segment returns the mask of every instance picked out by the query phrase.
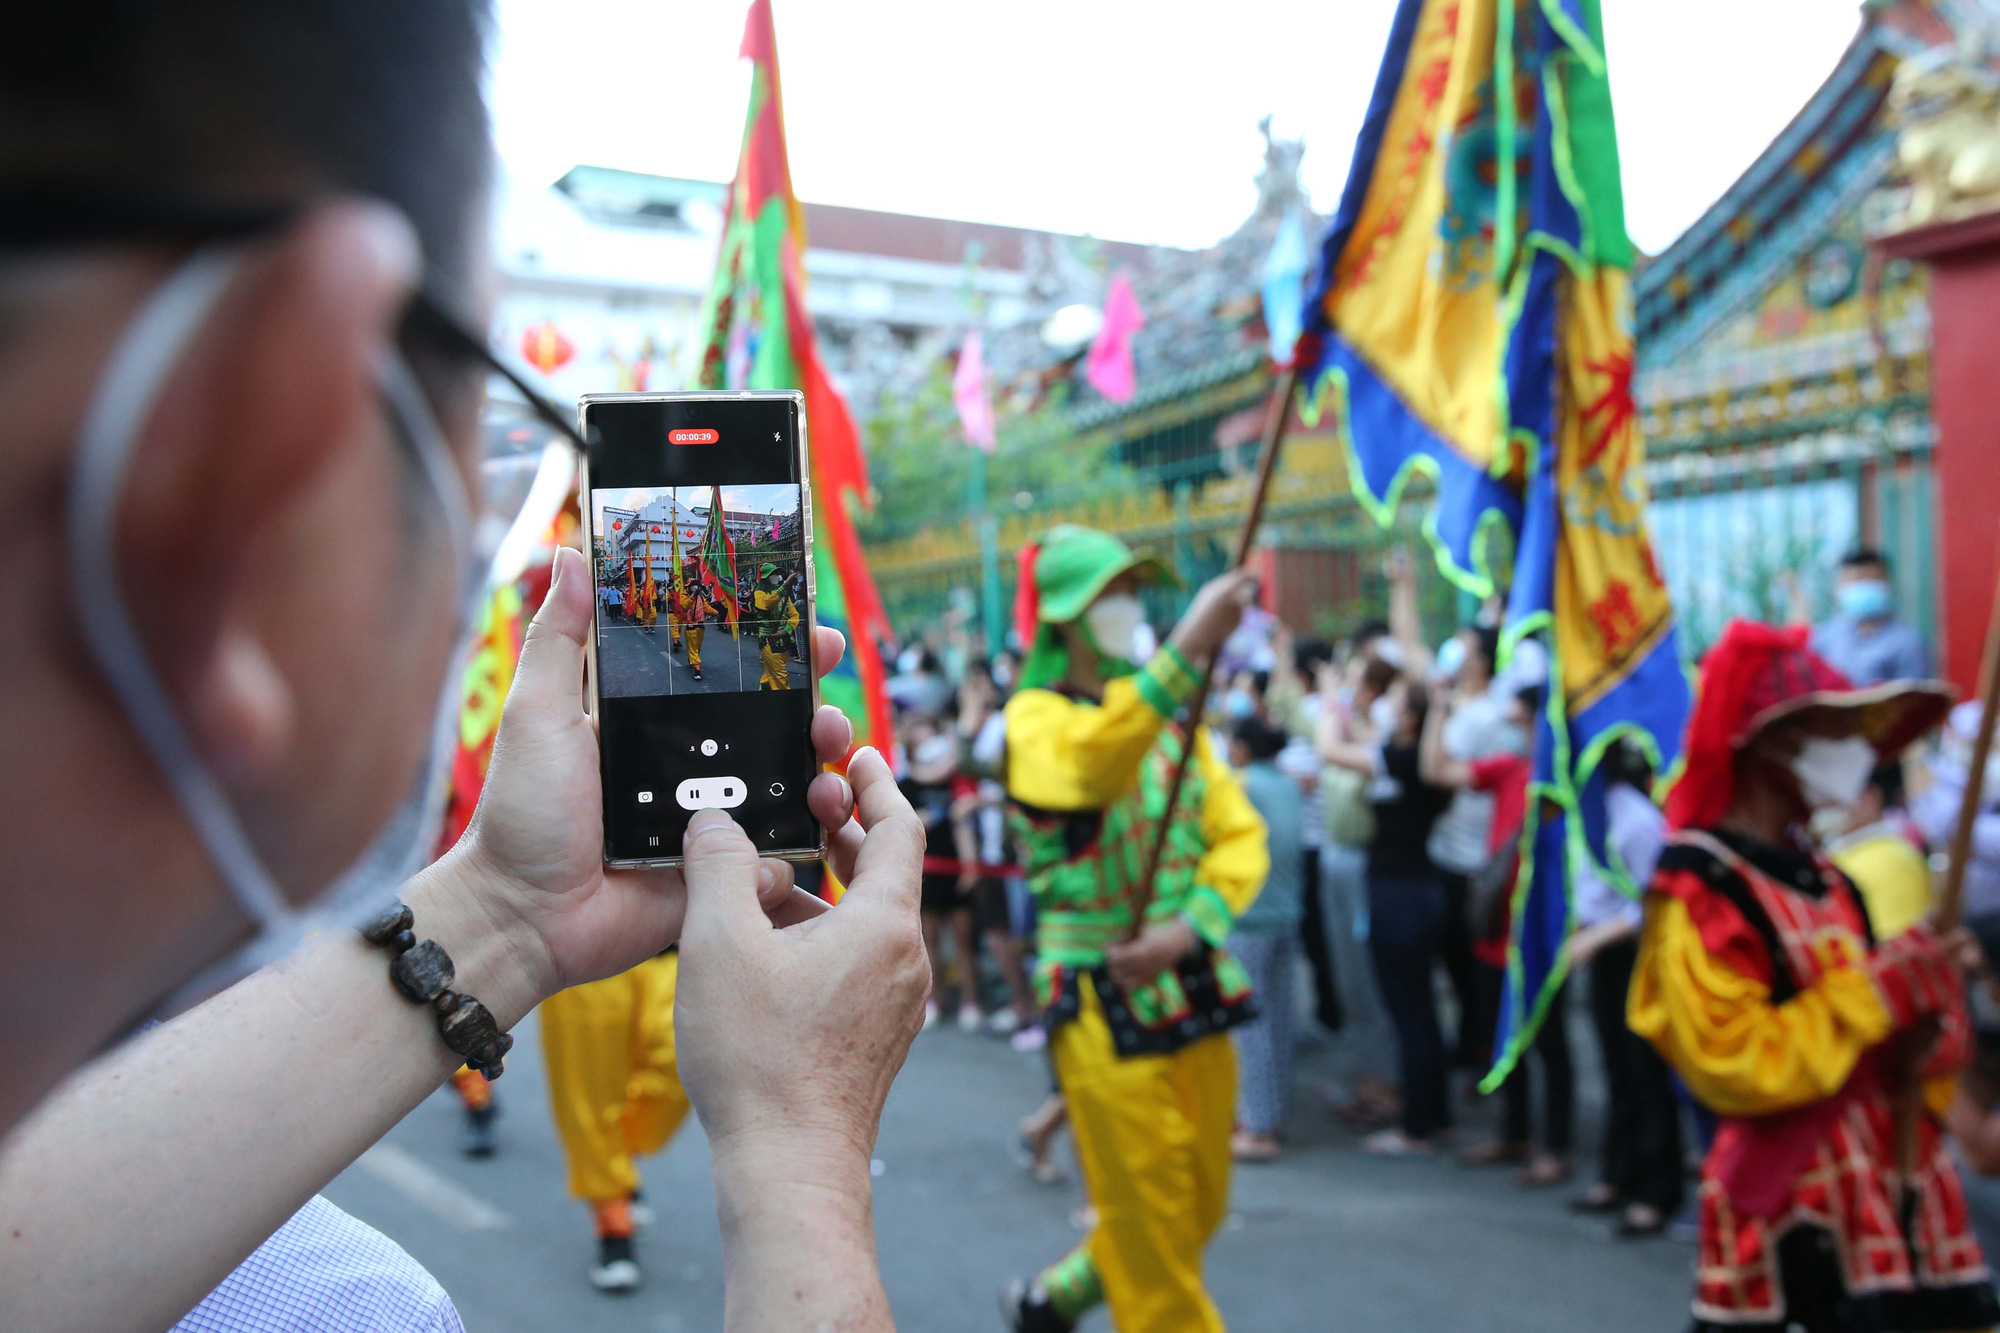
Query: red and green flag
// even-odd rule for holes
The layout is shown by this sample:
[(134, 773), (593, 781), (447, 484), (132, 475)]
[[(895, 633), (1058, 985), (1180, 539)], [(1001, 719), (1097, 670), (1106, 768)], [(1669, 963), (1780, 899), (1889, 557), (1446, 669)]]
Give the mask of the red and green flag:
[(725, 613), (733, 634), (737, 632), (740, 612), (734, 542), (727, 531), (720, 488), (712, 487), (708, 519), (698, 553), (701, 577), (711, 599)]
[(809, 426), (815, 533), (815, 590), (817, 621), (842, 630), (849, 646), (840, 667), (822, 681), (822, 696), (845, 711), (855, 726), (857, 743), (888, 744), (890, 717), (878, 644), (888, 635), (888, 622), (854, 526), (849, 506), (867, 501), (866, 465), (854, 419), (821, 363), (806, 298), (804, 221), (790, 176), (783, 120), (778, 61), (770, 0), (752, 0), (740, 54), (755, 63), (749, 112), (737, 170), (729, 195), (716, 273), (702, 312), (703, 345), (699, 375), (704, 388), (801, 389)]

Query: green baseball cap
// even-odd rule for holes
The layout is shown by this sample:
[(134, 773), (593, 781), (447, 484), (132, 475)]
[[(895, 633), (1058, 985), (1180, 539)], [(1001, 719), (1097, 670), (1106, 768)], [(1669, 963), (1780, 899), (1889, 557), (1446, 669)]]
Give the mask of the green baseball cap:
[(1033, 565), (1034, 580), (1038, 594), (1037, 619), (1044, 623), (1062, 623), (1078, 619), (1112, 580), (1130, 571), (1144, 582), (1180, 587), (1182, 582), (1167, 562), (1149, 553), (1137, 553), (1110, 533), (1078, 525), (1064, 524), (1051, 529), (1040, 541)]

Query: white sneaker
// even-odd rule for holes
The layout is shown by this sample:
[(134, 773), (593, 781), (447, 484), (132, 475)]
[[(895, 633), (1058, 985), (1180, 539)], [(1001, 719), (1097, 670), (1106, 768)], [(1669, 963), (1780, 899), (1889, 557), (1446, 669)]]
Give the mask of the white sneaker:
[(1016, 1052), (1029, 1053), (1039, 1052), (1045, 1049), (1047, 1042), (1046, 1030), (1038, 1023), (1022, 1027), (1014, 1032), (1010, 1040), (1010, 1045)]
[(1015, 1011), (1010, 1007), (1003, 1007), (990, 1016), (986, 1025), (988, 1031), (994, 1035), (1005, 1036), (1011, 1035), (1019, 1029), (1020, 1021)]
[(923, 1030), (927, 1031), (937, 1026), (941, 1020), (941, 1009), (935, 1002), (926, 1004), (925, 1015)]
[(589, 1276), (591, 1284), (598, 1290), (606, 1292), (627, 1292), (637, 1289), (641, 1282), (641, 1272), (633, 1260), (623, 1259), (608, 1264), (592, 1266)]
[(641, 1283), (642, 1274), (633, 1256), (633, 1245), (630, 1237), (600, 1237), (598, 1261), (589, 1271), (589, 1280), (595, 1289), (609, 1293), (633, 1292)]
[(957, 1026), (961, 1032), (971, 1033), (979, 1031), (985, 1020), (982, 1012), (975, 1004), (962, 1004), (958, 1011)]

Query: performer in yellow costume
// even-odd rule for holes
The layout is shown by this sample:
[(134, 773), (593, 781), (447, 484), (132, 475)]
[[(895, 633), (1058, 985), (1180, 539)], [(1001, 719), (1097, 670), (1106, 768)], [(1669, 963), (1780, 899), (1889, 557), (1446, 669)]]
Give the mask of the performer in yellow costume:
[(707, 624), (714, 614), (714, 607), (699, 579), (697, 566), (691, 561), (684, 577), (685, 590), (682, 605), (685, 628), (683, 638), (686, 649), (686, 658), (694, 679), (701, 679), (701, 655)]
[(1221, 947), (1237, 914), (1255, 898), (1269, 869), (1264, 826), (1233, 774), (1200, 734), (1140, 934), (1129, 939), (1145, 867), (1186, 732), (1174, 719), (1196, 688), (1194, 661), (1215, 650), (1237, 622), (1254, 586), (1243, 573), (1226, 574), (1203, 588), (1167, 643), (1141, 667), (1131, 661), (1144, 612), (1135, 593), (1141, 582), (1174, 577), (1164, 565), (1095, 530), (1064, 525), (1024, 552), (1018, 622), (1032, 651), (1006, 712), (1009, 809), (1039, 912), (1037, 984), (1051, 1030), (1050, 1049), (1098, 1223), (1083, 1245), (1031, 1281), (1017, 1281), (1003, 1295), (1003, 1313), (1017, 1333), (1063, 1333), (1100, 1300), (1108, 1304), (1117, 1333), (1217, 1333), (1224, 1325), (1202, 1283), (1203, 1250), (1226, 1212), (1235, 1103), (1236, 1062), (1226, 1030), (1254, 1015), (1247, 974)]
[(623, 974), (561, 991), (540, 1005), (540, 1032), (554, 1117), (567, 1163), (569, 1193), (592, 1206), (600, 1253), (589, 1274), (593, 1285), (605, 1291), (630, 1291), (642, 1280), (635, 1256), (632, 1200), (641, 1183), (636, 1159), (663, 1149), (685, 1117), (690, 1106), (678, 1076), (674, 1032), (674, 999), (678, 958), (671, 950)]
[(765, 565), (762, 576), (762, 585), (753, 593), (753, 605), (759, 621), (757, 629), (762, 667), (759, 684), (761, 689), (784, 690), (788, 688), (788, 661), (797, 642), (796, 631), (800, 618), (798, 606), (785, 589), (783, 576), (776, 565)]
[[(1874, 768), (1943, 720), (1951, 696), (1935, 683), (1900, 681), (1858, 691), (1807, 647), (1805, 631), (1734, 621), (1707, 655), (1680, 779), (1666, 802), (1672, 834), (1651, 883), (1626, 1013), (1631, 1030), (1652, 1042), (1721, 1123), (1701, 1171), (1694, 1333), (1875, 1333), (1991, 1329), (2000, 1308), (1936, 1114), (1971, 1054), (1971, 1034), (1958, 967), (1927, 924), (1911, 923), (1890, 939), (1848, 877), (1815, 846), (1807, 827), (1813, 809), (1851, 806)], [(1895, 1100), (1911, 1078), (1925, 1080), (1930, 1109), (1917, 1114), (1909, 1177), (1898, 1168)]]

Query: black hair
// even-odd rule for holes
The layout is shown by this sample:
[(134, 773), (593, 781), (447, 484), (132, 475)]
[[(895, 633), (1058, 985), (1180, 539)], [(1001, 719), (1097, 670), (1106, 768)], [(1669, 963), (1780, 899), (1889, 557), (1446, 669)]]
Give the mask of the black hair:
[(1474, 624), (1468, 627), (1473, 636), (1473, 646), (1483, 659), (1488, 673), (1492, 673), (1497, 665), (1500, 631), (1496, 626)]
[(1626, 736), (1620, 736), (1604, 752), (1600, 770), (1604, 775), (1607, 786), (1624, 783), (1650, 796), (1654, 777), (1653, 767), (1642, 747)]
[(929, 648), (920, 648), (917, 664), (917, 669), (920, 673), (934, 675), (941, 674), (942, 668), (939, 659)]
[(1838, 565), (1843, 569), (1852, 569), (1873, 567), (1882, 569), (1886, 574), (1890, 568), (1889, 561), (1879, 549), (1866, 547), (1860, 547), (1843, 556)]
[(1868, 785), (1880, 793), (1884, 810), (1903, 808), (1906, 802), (1906, 792), (1904, 772), (1900, 757), (1884, 760), (1871, 772)]
[(1378, 619), (1370, 619), (1361, 623), (1354, 631), (1351, 637), (1353, 645), (1357, 650), (1376, 639), (1390, 636), (1391, 630), (1387, 623)]
[(1546, 696), (1544, 687), (1540, 685), (1527, 685), (1516, 689), (1514, 697), (1527, 713), (1531, 721), (1539, 715), (1543, 708)]
[(1248, 750), (1253, 760), (1270, 760), (1280, 753), (1289, 741), (1286, 733), (1262, 719), (1253, 716), (1240, 719), (1232, 726), (1231, 736)]
[(457, 297), (468, 287), (483, 241), (479, 219), (491, 173), (491, 138), (482, 90), (488, 0), (69, 0), (59, 4), (25, 5), (15, 12), (0, 52), (0, 188), (61, 198), (169, 198), (193, 207), (246, 211), (295, 205), (304, 199), (336, 192), (371, 196), (397, 206), (414, 224), (439, 290)]
[(1333, 646), (1323, 639), (1299, 640), (1294, 647), (1294, 667), (1300, 674), (1310, 677), (1319, 665), (1333, 661)]
[(1267, 696), (1271, 678), (1271, 672), (1264, 670), (1252, 672), (1251, 682), (1254, 693), (1260, 699)]
[(1361, 684), (1378, 696), (1386, 692), (1402, 674), (1399, 668), (1381, 658), (1370, 658), (1362, 665)]

